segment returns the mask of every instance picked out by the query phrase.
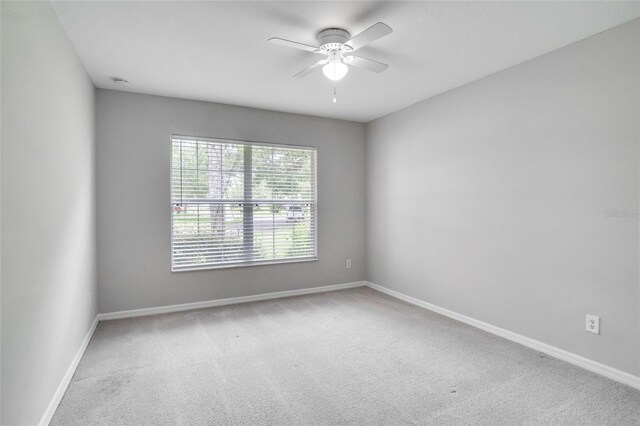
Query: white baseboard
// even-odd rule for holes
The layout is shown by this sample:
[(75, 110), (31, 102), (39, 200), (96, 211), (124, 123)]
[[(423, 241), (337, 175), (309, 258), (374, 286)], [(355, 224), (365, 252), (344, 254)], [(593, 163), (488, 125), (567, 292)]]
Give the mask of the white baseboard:
[(355, 282), (302, 289), (267, 293), (255, 295), (205, 301), (155, 307), (114, 312), (108, 313), (98, 314), (99, 320), (110, 320), (160, 314), (207, 308), (211, 307), (266, 300), (317, 293), (366, 286), (366, 281)]
[(562, 360), (587, 370), (640, 390), (640, 377), (631, 374), (564, 350), (542, 342), (526, 337), (516, 333), (466, 316), (407, 295), (367, 281), (366, 285), (371, 288), (396, 298), (480, 329), (506, 339)]
[(39, 423), (40, 426), (45, 426), (49, 424), (70, 383), (78, 365), (97, 327), (99, 320), (97, 315), (87, 332), (87, 333), (80, 347), (76, 353), (71, 363), (61, 381), (56, 391)]

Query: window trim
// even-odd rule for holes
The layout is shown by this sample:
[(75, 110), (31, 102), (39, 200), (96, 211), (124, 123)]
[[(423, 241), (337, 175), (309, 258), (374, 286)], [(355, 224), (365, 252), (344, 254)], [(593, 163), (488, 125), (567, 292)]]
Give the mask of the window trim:
[[(318, 192), (317, 188), (318, 160), (318, 150), (316, 146), (258, 141), (246, 139), (236, 139), (178, 134), (172, 133), (169, 137), (169, 223), (170, 249), (170, 269), (172, 273), (209, 270), (224, 269), (283, 264), (307, 262), (314, 262), (318, 260)], [(175, 269), (174, 264), (173, 214), (172, 212), (173, 202), (172, 192), (173, 184), (172, 161), (173, 140), (182, 138), (223, 143), (227, 143), (247, 145), (256, 145), (270, 147), (284, 147), (297, 148), (311, 150), (315, 152), (315, 172), (313, 177), (314, 191), (313, 195), (315, 202), (313, 206), (313, 212), (315, 221), (313, 230), (314, 244), (314, 255), (300, 258), (290, 258), (248, 262), (217, 265), (212, 264)]]

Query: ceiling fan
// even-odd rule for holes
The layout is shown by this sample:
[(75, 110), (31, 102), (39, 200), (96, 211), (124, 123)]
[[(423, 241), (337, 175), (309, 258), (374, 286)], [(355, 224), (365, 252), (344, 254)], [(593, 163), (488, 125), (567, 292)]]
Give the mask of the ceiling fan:
[(322, 31), (317, 35), (319, 47), (309, 45), (280, 38), (271, 38), (267, 41), (276, 44), (295, 48), (326, 56), (325, 57), (294, 75), (295, 78), (301, 78), (321, 67), (325, 76), (331, 80), (336, 81), (344, 77), (347, 73), (350, 65), (374, 72), (380, 73), (389, 68), (387, 64), (355, 55), (351, 53), (391, 33), (392, 29), (382, 22), (378, 22), (352, 38), (346, 30), (338, 28), (329, 28)]

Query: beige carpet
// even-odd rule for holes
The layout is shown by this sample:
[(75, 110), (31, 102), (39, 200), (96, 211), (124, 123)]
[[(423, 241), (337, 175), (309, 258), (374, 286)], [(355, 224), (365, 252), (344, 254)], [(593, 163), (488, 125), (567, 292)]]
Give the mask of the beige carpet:
[(101, 322), (53, 419), (52, 425), (194, 424), (275, 425), (410, 424), (606, 424), (611, 425), (640, 424), (640, 392), (526, 348), (366, 288), (179, 313)]

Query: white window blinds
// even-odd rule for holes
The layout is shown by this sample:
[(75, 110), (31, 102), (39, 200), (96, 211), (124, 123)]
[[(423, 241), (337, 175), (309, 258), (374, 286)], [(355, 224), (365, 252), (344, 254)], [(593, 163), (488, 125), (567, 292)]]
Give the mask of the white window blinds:
[(173, 136), (171, 163), (172, 270), (176, 271), (308, 260), (316, 260), (316, 148), (177, 136)]

